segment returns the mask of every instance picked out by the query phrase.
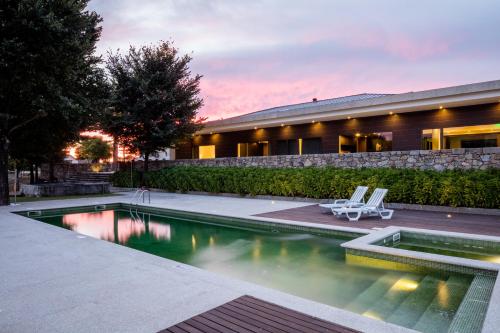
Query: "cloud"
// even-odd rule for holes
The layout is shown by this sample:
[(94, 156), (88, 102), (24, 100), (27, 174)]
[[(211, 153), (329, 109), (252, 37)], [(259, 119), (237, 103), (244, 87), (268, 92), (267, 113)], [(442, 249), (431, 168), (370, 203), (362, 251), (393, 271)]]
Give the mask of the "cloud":
[(497, 18), (500, 13), (500, 2), (489, 0), (475, 2), (444, 0), (439, 2), (426, 0), (412, 2), (347, 0), (343, 1), (317, 0), (313, 1), (259, 0), (254, 1), (216, 0), (150, 0), (146, 1), (126, 0), (93, 0), (88, 7), (102, 14), (104, 31), (97, 51), (104, 54), (109, 49), (127, 49), (130, 44), (141, 45), (172, 39), (182, 52), (193, 54), (192, 71), (204, 75), (201, 86), (205, 104), (200, 113), (212, 119), (224, 118), (269, 107), (306, 101), (314, 97), (327, 98), (364, 92), (401, 92), (496, 79), (500, 79), (500, 36), (497, 32)]

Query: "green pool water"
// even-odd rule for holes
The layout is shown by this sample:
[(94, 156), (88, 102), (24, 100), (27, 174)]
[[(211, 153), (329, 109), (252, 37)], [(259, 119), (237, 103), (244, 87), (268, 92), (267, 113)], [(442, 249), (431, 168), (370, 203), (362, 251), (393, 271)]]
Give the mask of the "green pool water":
[(191, 265), (214, 272), (251, 282), (378, 319), (414, 329), (423, 332), (446, 332), (461, 302), (471, 283), (473, 276), (416, 270), (399, 270), (359, 264), (364, 260), (349, 260), (340, 244), (351, 239), (345, 236), (314, 234), (302, 232), (272, 231), (242, 224), (231, 226), (191, 221), (165, 216), (159, 216), (139, 213), (140, 219), (128, 210), (117, 209), (83, 213), (68, 213), (52, 216), (35, 218), (41, 221), (97, 238)]
[(412, 239), (403, 235), (400, 242), (387, 242), (384, 246), (414, 251), (451, 256), (485, 261), (495, 263), (500, 263), (500, 246), (492, 247), (479, 244), (471, 244), (460, 242), (453, 242), (449, 240), (419, 239)]

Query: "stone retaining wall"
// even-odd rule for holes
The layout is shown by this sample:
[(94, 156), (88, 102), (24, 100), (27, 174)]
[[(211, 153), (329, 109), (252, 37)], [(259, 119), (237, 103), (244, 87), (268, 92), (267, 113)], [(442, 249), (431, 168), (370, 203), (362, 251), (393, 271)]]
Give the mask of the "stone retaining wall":
[[(253, 157), (238, 158), (234, 157), (198, 160), (187, 159), (177, 160), (150, 161), (149, 170), (157, 170), (171, 166), (212, 166), (259, 167), (286, 167), (331, 166), (345, 168), (379, 168), (383, 167), (390, 168), (405, 168), (427, 170), (476, 169), (500, 168), (500, 147), (486, 148), (455, 149), (435, 151), (400, 151), (344, 154), (283, 155), (279, 156)], [(66, 179), (72, 174), (86, 172), (90, 170), (88, 165), (63, 163), (55, 165), (55, 174), (58, 179)], [(135, 161), (133, 168), (137, 170), (143, 170), (143, 161)], [(120, 170), (130, 170), (130, 162), (120, 164)], [(48, 173), (48, 166), (42, 166), (42, 177), (46, 177)]]
[[(399, 151), (364, 153), (340, 154), (285, 155), (277, 156), (235, 158), (235, 157), (198, 160), (188, 160), (156, 161), (150, 162), (150, 170), (155, 170), (170, 166), (226, 166), (249, 167), (286, 167), (331, 166), (345, 168), (377, 168), (386, 167), (391, 168), (430, 169), (438, 171), (456, 169), (477, 169), (500, 168), (500, 147), (486, 148), (453, 149), (436, 151), (417, 150), (413, 151)], [(134, 162), (134, 169), (142, 170), (143, 161)]]

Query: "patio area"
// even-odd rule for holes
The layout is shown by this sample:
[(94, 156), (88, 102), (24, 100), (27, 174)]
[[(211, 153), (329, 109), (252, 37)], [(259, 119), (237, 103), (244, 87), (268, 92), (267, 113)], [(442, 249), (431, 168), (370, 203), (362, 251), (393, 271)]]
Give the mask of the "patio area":
[(331, 214), (321, 212), (319, 206), (315, 204), (254, 215), (261, 217), (331, 225), (332, 226), (358, 228), (366, 229), (383, 228), (390, 226), (394, 226), (435, 230), (495, 236), (500, 236), (500, 216), (489, 215), (467, 214), (412, 210), (395, 210), (391, 220), (383, 220), (377, 217), (362, 218), (356, 222), (349, 222), (346, 218), (340, 219), (335, 217)]

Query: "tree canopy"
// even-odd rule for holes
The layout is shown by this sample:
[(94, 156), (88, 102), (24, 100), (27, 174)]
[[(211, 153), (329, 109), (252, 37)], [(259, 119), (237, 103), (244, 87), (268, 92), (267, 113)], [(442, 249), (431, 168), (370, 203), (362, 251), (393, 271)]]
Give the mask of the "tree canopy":
[(201, 127), (202, 119), (196, 120), (198, 110), (202, 105), (203, 101), (199, 96), (201, 75), (192, 75), (189, 68), (189, 64), (192, 59), (188, 54), (181, 56), (171, 42), (162, 42), (157, 46), (144, 46), (140, 48), (131, 47), (126, 55), (111, 53), (108, 58), (107, 67), (111, 83), (111, 101), (105, 117), (104, 130), (113, 135), (131, 150), (138, 151), (144, 157), (145, 163), (144, 167), (147, 172), (149, 157), (157, 151), (172, 147), (180, 141), (188, 138)]
[(97, 162), (102, 159), (106, 159), (110, 158), (112, 154), (111, 152), (111, 148), (109, 144), (103, 140), (98, 138), (89, 138), (84, 140), (83, 140), (77, 150), (78, 158), (81, 159), (87, 159), (93, 162)]
[(97, 112), (102, 106), (104, 72), (98, 65), (100, 58), (94, 55), (95, 45), (101, 35), (100, 18), (98, 14), (85, 10), (89, 0), (24, 0), (10, 1), (3, 1), (0, 13), (0, 92), (0, 204), (8, 204), (8, 155), (16, 155), (19, 159), (31, 156), (44, 157), (55, 156), (61, 149), (61, 145), (76, 140), (78, 132), (92, 123)]

